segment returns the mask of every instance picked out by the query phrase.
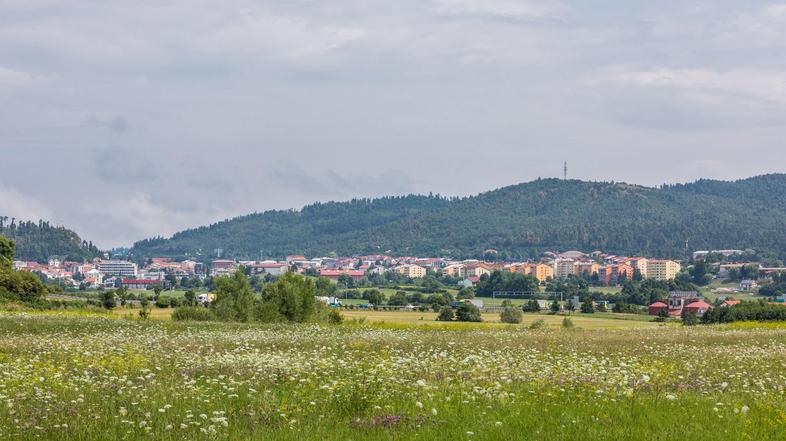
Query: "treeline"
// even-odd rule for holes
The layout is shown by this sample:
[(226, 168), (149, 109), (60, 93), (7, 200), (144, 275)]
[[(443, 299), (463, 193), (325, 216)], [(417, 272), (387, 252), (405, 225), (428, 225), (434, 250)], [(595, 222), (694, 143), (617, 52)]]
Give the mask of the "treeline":
[(15, 246), (14, 242), (0, 235), (0, 302), (18, 302), (30, 306), (44, 306), (45, 296), (53, 290), (57, 291), (57, 287), (49, 287), (43, 283), (41, 279), (34, 273), (26, 271), (17, 271), (13, 269), (13, 261), (15, 253)]
[(714, 323), (727, 323), (739, 321), (786, 321), (786, 306), (779, 304), (771, 304), (761, 300), (757, 302), (742, 302), (738, 304), (727, 307), (716, 307), (706, 312), (701, 318), (701, 322), (709, 324)]
[(27, 221), (22, 221), (6, 216), (0, 216), (0, 234), (16, 242), (16, 260), (34, 261), (45, 264), (52, 256), (64, 260), (81, 262), (101, 256), (100, 250), (89, 241), (82, 240), (76, 233), (62, 226), (53, 226), (49, 222), (41, 220), (37, 222)]
[(337, 311), (330, 309), (324, 304), (316, 300), (317, 286), (313, 279), (289, 272), (272, 282), (265, 285), (260, 294), (255, 293), (243, 271), (239, 269), (232, 276), (216, 278), (216, 297), (207, 308), (192, 306), (176, 308), (173, 314), (174, 320), (215, 320), (233, 322), (260, 322), (264, 323), (291, 322), (296, 323), (317, 322), (341, 323), (342, 317)]
[[(313, 204), (302, 209), (257, 213), (178, 233), (169, 239), (157, 238), (137, 242), (131, 252), (143, 256), (161, 255), (179, 257), (194, 255), (210, 256), (214, 249), (222, 248), (224, 257), (255, 258), (261, 254), (272, 257), (296, 253), (309, 255), (390, 253), (398, 255), (436, 255), (456, 257), (478, 257), (517, 260), (557, 249), (599, 249), (618, 254), (655, 256), (666, 258), (686, 258), (685, 241), (689, 240), (692, 249), (753, 248), (764, 258), (783, 259), (786, 255), (786, 204), (773, 203), (786, 185), (786, 175), (767, 175), (736, 182), (702, 181), (690, 184), (652, 188), (616, 183), (545, 179), (499, 189), (471, 197), (447, 199), (437, 196), (411, 196)], [(497, 252), (485, 255), (490, 248)]]

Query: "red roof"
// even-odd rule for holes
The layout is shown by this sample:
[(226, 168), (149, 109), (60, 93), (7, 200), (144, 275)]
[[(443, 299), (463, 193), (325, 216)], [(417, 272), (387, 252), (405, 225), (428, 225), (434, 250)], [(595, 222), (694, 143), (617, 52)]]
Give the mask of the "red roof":
[(684, 307), (686, 309), (708, 309), (712, 306), (703, 301), (697, 301), (692, 303), (691, 303)]
[(153, 284), (161, 282), (158, 280), (152, 280), (132, 279), (122, 279), (122, 284)]
[(658, 301), (648, 306), (651, 308), (653, 307), (660, 308), (668, 307), (668, 305), (662, 302)]

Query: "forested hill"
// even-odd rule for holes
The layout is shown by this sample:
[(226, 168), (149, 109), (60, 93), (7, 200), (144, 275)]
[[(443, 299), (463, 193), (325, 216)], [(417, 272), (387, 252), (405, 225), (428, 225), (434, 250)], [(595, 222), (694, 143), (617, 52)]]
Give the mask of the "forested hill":
[(612, 253), (666, 257), (683, 257), (692, 249), (748, 248), (782, 257), (786, 254), (786, 174), (773, 174), (732, 182), (701, 180), (694, 183), (653, 188), (617, 183), (547, 179), (506, 187), (469, 197), (448, 199), (435, 196), (407, 196), (313, 204), (297, 210), (257, 213), (178, 233), (169, 239), (157, 238), (136, 242), (132, 252), (138, 256), (174, 256), (197, 255), (211, 258), (215, 249), (222, 249), (225, 257), (252, 258), (300, 253), (312, 256), (334, 253), (342, 255), (388, 252), (398, 255), (446, 255), (456, 257), (480, 256), (488, 249), (497, 249), (503, 258), (520, 258), (538, 255), (546, 250), (599, 249)]
[(5, 216), (0, 216), (0, 234), (13, 240), (16, 244), (16, 259), (29, 261), (46, 262), (53, 256), (63, 260), (78, 261), (88, 260), (101, 255), (100, 251), (90, 242), (84, 241), (74, 232), (61, 226), (53, 226), (48, 222), (40, 220), (36, 223), (31, 221), (21, 221)]

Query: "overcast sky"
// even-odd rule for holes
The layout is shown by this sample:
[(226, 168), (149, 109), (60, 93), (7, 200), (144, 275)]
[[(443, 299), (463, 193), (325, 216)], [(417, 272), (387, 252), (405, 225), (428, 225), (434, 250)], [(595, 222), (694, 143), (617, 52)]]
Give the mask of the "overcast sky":
[(786, 169), (786, 2), (597, 0), (593, 1), (441, 0), (353, 0), (225, 1), (0, 0), (0, 214), (65, 224), (104, 249), (254, 211), (301, 206), (312, 201), (416, 192), (464, 195), (543, 177), (562, 176), (562, 163), (567, 159), (570, 177), (654, 185), (703, 177), (733, 179)]

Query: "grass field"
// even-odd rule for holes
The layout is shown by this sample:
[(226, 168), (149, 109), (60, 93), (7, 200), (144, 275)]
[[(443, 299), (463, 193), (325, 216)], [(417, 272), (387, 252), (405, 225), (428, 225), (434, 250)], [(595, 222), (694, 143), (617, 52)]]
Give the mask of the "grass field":
[[(731, 327), (658, 326), (634, 320), (574, 317), (579, 329), (532, 329), (492, 324), (446, 328), (383, 323), (349, 324), (338, 326), (296, 325), (277, 326), (125, 320), (105, 315), (0, 313), (0, 439), (27, 440), (406, 440), (410, 439), (491, 440), (508, 439), (591, 440), (771, 440), (782, 439), (786, 421), (785, 377), (786, 328), (742, 323)], [(624, 322), (636, 326), (628, 329), (593, 329), (585, 320)]]

